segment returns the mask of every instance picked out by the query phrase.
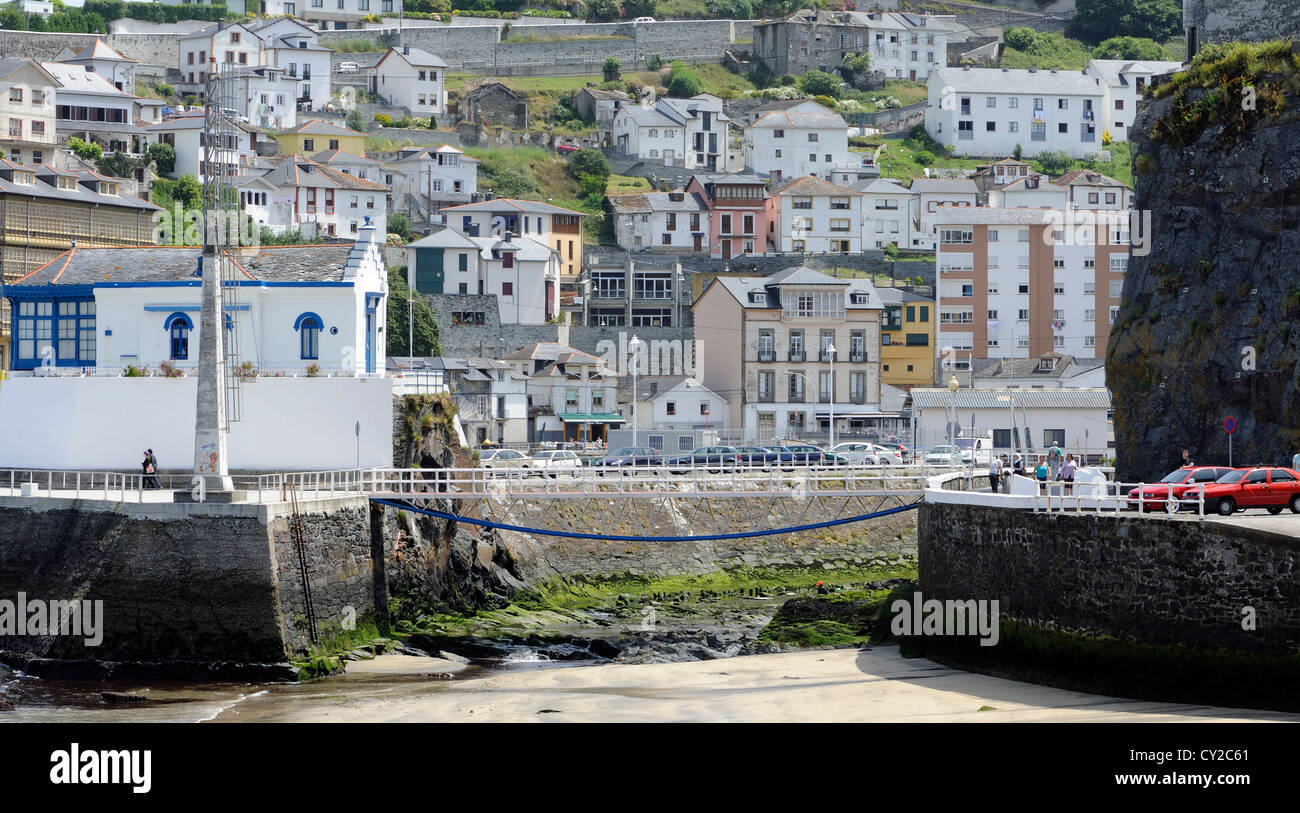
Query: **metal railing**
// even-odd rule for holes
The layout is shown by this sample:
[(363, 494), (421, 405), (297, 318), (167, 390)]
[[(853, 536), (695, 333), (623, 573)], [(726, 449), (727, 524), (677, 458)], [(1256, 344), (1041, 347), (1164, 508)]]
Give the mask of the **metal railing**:
[[(1205, 484), (1194, 485), (1138, 482), (1130, 483), (1111, 481), (1082, 481), (1070, 482), (1033, 480), (1038, 488), (1032, 499), (1034, 513), (1119, 513), (1126, 510), (1142, 514), (1174, 514), (1193, 511), (1201, 520), (1206, 516)], [(1135, 489), (1138, 496), (1129, 496)], [(1020, 477), (1025, 481), (1032, 478)]]

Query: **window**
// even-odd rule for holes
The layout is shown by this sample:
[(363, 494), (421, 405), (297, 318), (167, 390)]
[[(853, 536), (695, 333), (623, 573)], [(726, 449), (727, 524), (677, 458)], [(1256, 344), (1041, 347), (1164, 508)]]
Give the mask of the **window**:
[(666, 402), (666, 414), (670, 416), (676, 415), (676, 405), (674, 401)]
[(989, 283), (988, 288), (988, 294), (992, 295), (996, 295), (999, 291), (999, 287), (998, 283)]
[(1109, 283), (1109, 296), (1113, 299), (1120, 299), (1122, 296), (1123, 284), (1123, 280), (1111, 280)]
[(1058, 133), (1064, 134), (1068, 132), (1068, 123), (1061, 122), (1063, 123), (1058, 123)]
[(1065, 281), (1054, 281), (1053, 286), (1053, 294), (1065, 294)]
[(1119, 310), (1119, 306), (1110, 306), (1109, 311), (1109, 322), (1112, 326), (1114, 324), (1117, 318)]
[(1018, 97), (1008, 97), (1007, 103), (1007, 107), (1011, 109), (1018, 109)]
[(1031, 128), (1030, 132), (1032, 141), (1041, 141), (1046, 140), (1046, 123), (1040, 120), (1031, 121)]
[(809, 133), (808, 138), (808, 143), (814, 143), (818, 142), (819, 134), (814, 132), (815, 133)]
[(996, 108), (996, 97), (992, 96), (988, 96), (986, 99), (986, 108)]
[(944, 229), (940, 231), (940, 242), (950, 244), (969, 244), (973, 243), (973, 232), (968, 230), (960, 229)]
[(314, 139), (308, 138), (304, 138), (303, 143), (304, 151), (314, 151)]
[(1011, 133), (1018, 133), (1018, 122), (1012, 121), (1008, 123), (1008, 131)]
[(1088, 281), (1084, 283), (1084, 289), (1083, 293), (1086, 295), (1095, 295), (1095, 282)]
[(1061, 449), (1066, 449), (1065, 434), (1065, 429), (1045, 429), (1043, 434), (1044, 442), (1044, 447), (1049, 449), (1054, 444), (1058, 445)]
[(1095, 309), (1085, 309), (1084, 314), (1084, 321), (1091, 322), (1095, 321)]
[(502, 296), (513, 296), (513, 282), (502, 282)]
[(998, 311), (995, 309), (990, 309), (988, 312), (988, 320), (998, 320)]
[(1019, 321), (1027, 321), (1029, 317), (1029, 313), (1028, 309), (1019, 309), (1017, 317)]
[(1128, 255), (1122, 255), (1112, 254), (1110, 258), (1110, 270), (1113, 272), (1122, 273), (1127, 271), (1128, 263)]
[(775, 372), (771, 371), (763, 371), (758, 374), (758, 401), (771, 403), (775, 400), (774, 395)]
[(188, 360), (188, 342), (192, 324), (188, 316), (182, 313), (173, 313), (168, 319), (166, 326), (168, 330), (170, 339), (169, 358), (173, 360)]
[(22, 88), (16, 87), (11, 87), (9, 98), (11, 102), (23, 102), (23, 92)]
[(986, 132), (996, 132), (996, 123), (993, 121), (986, 121)]

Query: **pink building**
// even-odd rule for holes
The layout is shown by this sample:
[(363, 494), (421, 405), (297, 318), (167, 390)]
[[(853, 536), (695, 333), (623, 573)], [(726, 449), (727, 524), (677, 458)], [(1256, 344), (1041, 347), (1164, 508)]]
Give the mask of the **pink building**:
[(769, 195), (764, 181), (756, 177), (730, 174), (699, 174), (693, 176), (685, 191), (699, 195), (707, 204), (709, 212), (709, 254), (713, 257), (725, 259), (748, 254), (763, 254), (776, 251), (777, 238), (776, 224), (779, 220), (776, 198)]

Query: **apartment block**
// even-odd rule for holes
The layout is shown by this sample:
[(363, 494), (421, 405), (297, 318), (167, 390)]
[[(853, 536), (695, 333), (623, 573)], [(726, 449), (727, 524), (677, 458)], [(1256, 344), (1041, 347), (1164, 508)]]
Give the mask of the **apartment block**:
[(906, 13), (814, 10), (803, 9), (780, 19), (756, 23), (754, 27), (754, 53), (775, 75), (799, 74), (809, 70), (835, 71), (849, 54), (870, 54), (872, 69), (882, 72), (889, 78), (925, 81), (933, 70), (946, 64), (947, 45), (951, 34), (953, 16)]
[(1018, 208), (943, 208), (937, 212), (938, 234), (935, 304), (939, 317), (936, 347), (940, 359), (949, 354), (957, 361), (992, 358), (1039, 357), (1052, 352), (1083, 358), (1104, 358), (1110, 329), (1119, 308), (1130, 245), (1128, 212)]

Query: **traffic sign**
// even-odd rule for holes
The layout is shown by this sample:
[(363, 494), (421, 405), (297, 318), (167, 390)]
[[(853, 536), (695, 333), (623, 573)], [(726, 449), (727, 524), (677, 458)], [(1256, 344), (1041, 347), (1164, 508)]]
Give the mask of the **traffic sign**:
[(1224, 420), (1223, 426), (1225, 433), (1230, 435), (1236, 431), (1236, 420), (1232, 417), (1226, 417)]

